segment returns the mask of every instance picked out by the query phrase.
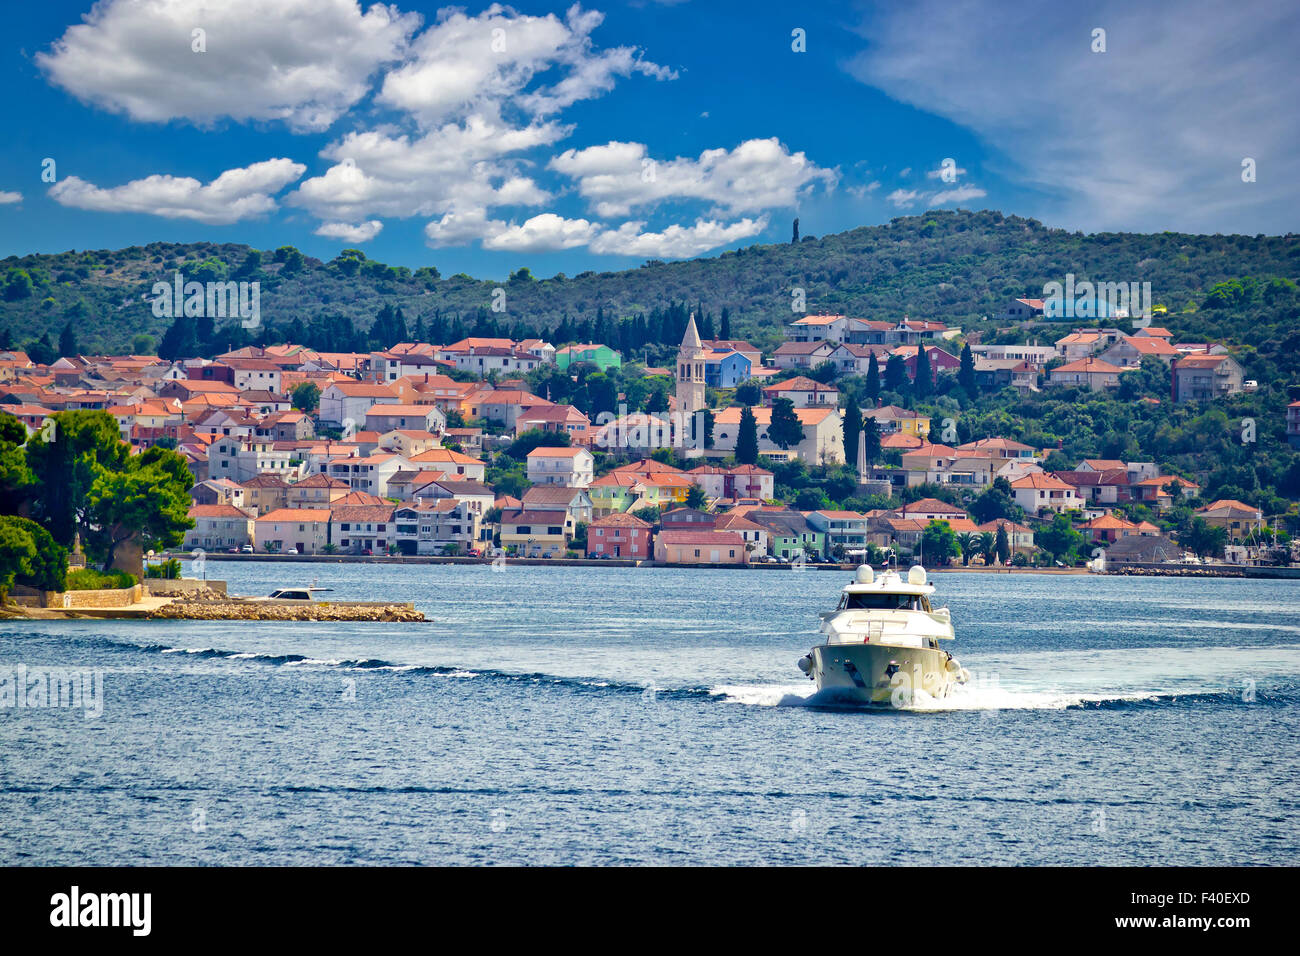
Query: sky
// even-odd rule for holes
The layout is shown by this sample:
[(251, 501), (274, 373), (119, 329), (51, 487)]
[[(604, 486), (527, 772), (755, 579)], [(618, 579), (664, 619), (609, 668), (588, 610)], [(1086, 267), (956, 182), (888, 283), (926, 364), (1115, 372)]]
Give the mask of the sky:
[(1299, 3), (1199, 0), (1050, 4), (1003, 0), (916, 0), (883, 4), (698, 1), (440, 6), (411, 1), (368, 5), (349, 0), (49, 0), (6, 8), (4, 79), (9, 120), (0, 160), (0, 256), (174, 241), (243, 242), (265, 250), (288, 244), (325, 260), (352, 246), (383, 262), (497, 279), (524, 265), (540, 276), (634, 267), (649, 259), (683, 259), (790, 237), (795, 216), (804, 235), (821, 235), (941, 208), (995, 209), (1071, 230), (1267, 234), (1295, 232), (1300, 214)]

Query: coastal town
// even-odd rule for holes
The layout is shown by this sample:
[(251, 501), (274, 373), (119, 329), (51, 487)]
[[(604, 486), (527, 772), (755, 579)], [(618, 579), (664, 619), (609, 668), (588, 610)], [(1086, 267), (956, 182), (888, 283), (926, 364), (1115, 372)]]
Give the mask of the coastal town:
[[(1228, 347), (1215, 343), (1179, 342), (1162, 327), (1072, 329), (1048, 343), (986, 344), (940, 322), (814, 314), (793, 319), (770, 354), (735, 338), (704, 340), (691, 316), (672, 369), (630, 363), (610, 345), (470, 336), (447, 345), (403, 341), (370, 353), (326, 353), (291, 344), (243, 347), (208, 358), (64, 355), (42, 366), (20, 351), (0, 352), (0, 413), (16, 417), (35, 436), (60, 412), (94, 410), (110, 416), (133, 454), (158, 445), (181, 454), (194, 480), (182, 551), (194, 555), (578, 559), (718, 565), (907, 560), (968, 566), (1064, 567), (1102, 556), (1127, 562), (1291, 563), (1297, 559), (1285, 523), (1238, 499), (1204, 499), (1197, 479), (1163, 472), (1154, 461), (1088, 457), (1060, 468), (1059, 454), (992, 433), (957, 442), (954, 421), (882, 401), (864, 407), (836, 386), (859, 377), (890, 393), (949, 376), (976, 390), (1118, 389), (1122, 375), (1153, 359), (1169, 368), (1172, 402), (1210, 402), (1253, 389)], [(614, 371), (665, 384), (630, 412), (621, 391), (616, 412), (596, 415), (538, 392), (540, 376), (562, 374), (573, 381)], [(1007, 306), (1007, 318), (1042, 319), (1044, 301), (1018, 298)], [(117, 568), (138, 573), (146, 548), (120, 550)], [(1285, 409), (1288, 437), (1300, 445), (1299, 400)], [(1177, 507), (1191, 508), (1192, 526), (1176, 532), (1165, 518)]]

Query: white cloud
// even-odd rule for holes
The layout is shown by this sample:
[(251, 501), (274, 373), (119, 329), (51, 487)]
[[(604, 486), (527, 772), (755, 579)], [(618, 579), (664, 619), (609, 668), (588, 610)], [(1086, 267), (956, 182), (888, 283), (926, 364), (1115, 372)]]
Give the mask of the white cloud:
[(569, 219), (549, 212), (535, 216), (518, 225), (488, 218), (484, 209), (478, 208), (459, 212), (450, 212), (426, 225), (425, 232), (428, 245), (435, 247), (464, 244), (481, 239), (483, 248), (494, 251), (545, 252), (588, 247), (592, 253), (655, 258), (688, 258), (760, 233), (768, 225), (766, 216), (757, 220), (746, 218), (731, 224), (699, 220), (692, 226), (671, 225), (659, 232), (643, 232), (644, 222), (631, 220), (612, 230), (585, 219)]
[(11, 204), (17, 203), (22, 201), (22, 194), (18, 192), (4, 191), (0, 191), (0, 205)]
[(767, 216), (757, 220), (746, 218), (728, 225), (715, 221), (697, 220), (693, 226), (672, 225), (659, 232), (641, 232), (645, 223), (634, 221), (625, 223), (616, 230), (605, 231), (590, 244), (590, 250), (594, 253), (656, 258), (688, 258), (760, 233), (767, 225)]
[(356, 225), (340, 222), (324, 223), (315, 230), (315, 234), (323, 237), (337, 239), (354, 244), (364, 243), (376, 237), (383, 228), (382, 222), (378, 220), (370, 220)]
[[(80, 24), (69, 27), (49, 52), (37, 54), (37, 62), (52, 82), (84, 101), (140, 121), (161, 122), (182, 118), (204, 126), (226, 116), (238, 120), (281, 120), (300, 130), (323, 130), (368, 93), (371, 77), (382, 65), (401, 59), (410, 35), (419, 27), (420, 17), (377, 2), (364, 12), (355, 0), (222, 0), (99, 0)], [(203, 29), (206, 52), (193, 51), (192, 30)]]
[(932, 207), (954, 203), (962, 203), (973, 199), (985, 197), (987, 194), (985, 190), (971, 185), (962, 185), (955, 188), (934, 193), (927, 198), (927, 206)]
[(549, 200), (549, 194), (517, 169), (512, 158), (536, 147), (550, 145), (566, 134), (567, 129), (553, 122), (535, 123), (519, 129), (475, 114), (461, 123), (449, 123), (415, 138), (381, 131), (354, 132), (322, 151), (322, 155), (337, 162), (322, 175), (307, 180), (288, 198), (291, 205), (303, 206), (319, 217), (350, 220), (375, 215), (386, 216), (437, 215), (454, 209), (506, 205), (537, 206)]
[(896, 189), (885, 198), (897, 207), (902, 208), (913, 205), (920, 200), (921, 194), (915, 190), (908, 190)]
[(428, 223), (425, 228), (427, 244), (435, 248), (464, 244), (497, 235), (508, 227), (502, 220), (488, 220), (485, 208), (478, 207), (459, 211), (452, 211), (445, 214), (439, 220)]
[[(613, 87), (614, 77), (642, 73), (658, 79), (673, 78), (672, 70), (641, 60), (633, 47), (622, 47), (596, 52), (588, 35), (603, 21), (603, 14), (571, 6), (564, 21), (554, 15), (524, 16), (495, 3), (476, 18), (454, 9), (441, 11), (439, 22), (422, 33), (413, 43), (411, 60), (386, 75), (378, 98), (381, 103), (406, 111), (430, 126), (474, 111), (496, 116), (507, 102), (537, 116), (555, 112), (575, 102), (600, 95)], [(556, 84), (529, 89), (535, 78), (553, 68), (567, 68), (566, 74)]]
[(859, 199), (863, 199), (880, 188), (881, 184), (878, 180), (870, 183), (848, 187), (846, 191), (855, 198)]
[[(1033, 206), (1023, 211), (1072, 228), (1286, 233), (1296, 228), (1295, 184), (1300, 178), (1300, 126), (1284, 118), (1293, 115), (1300, 83), (1295, 67), (1295, 6), (1266, 0), (1156, 0), (1145, 4), (1100, 0), (1082, 17), (1073, 5), (1045, 6), (1025, 0), (919, 0), (913, 4), (877, 6), (860, 27), (868, 48), (851, 62), (849, 72), (896, 99), (955, 123), (1003, 151), (1000, 171), (996, 155), (981, 164), (1031, 188)], [(1259, 161), (1258, 182), (1243, 183), (1241, 162), (1248, 157)], [(1091, 52), (1093, 27), (1106, 29), (1107, 53)], [(1008, 37), (1022, 37), (1033, 36), (1008, 57)]]
[(759, 211), (775, 207), (792, 207), (819, 182), (832, 189), (838, 179), (835, 171), (819, 168), (801, 152), (791, 154), (776, 138), (747, 140), (733, 149), (705, 150), (697, 160), (681, 158), (659, 162), (650, 158), (645, 144), (621, 142), (566, 151), (553, 159), (548, 167), (577, 181), (578, 191), (601, 216), (624, 216), (636, 208), (656, 205), (667, 200), (702, 200), (712, 203), (717, 211), (730, 214)]
[(483, 248), (491, 250), (521, 252), (538, 252), (564, 250), (587, 245), (599, 230), (599, 226), (584, 219), (567, 219), (551, 213), (546, 213), (528, 219), (521, 225), (512, 225), (483, 240)]
[(273, 195), (302, 176), (305, 166), (282, 157), (226, 171), (207, 185), (194, 178), (165, 175), (152, 175), (117, 187), (101, 188), (74, 175), (60, 181), (50, 187), (49, 195), (62, 205), (95, 211), (141, 213), (170, 218), (191, 219), (214, 225), (228, 224), (265, 214), (277, 208)]

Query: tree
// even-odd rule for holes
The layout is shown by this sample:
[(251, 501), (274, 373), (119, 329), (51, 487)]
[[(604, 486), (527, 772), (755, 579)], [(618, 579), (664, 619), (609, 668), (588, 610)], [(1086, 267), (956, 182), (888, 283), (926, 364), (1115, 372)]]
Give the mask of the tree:
[(795, 217), (793, 221), (793, 229), (791, 243), (796, 245), (799, 241), (799, 218)]
[(957, 543), (961, 551), (962, 562), (963, 566), (969, 566), (970, 560), (976, 550), (979, 539), (977, 535), (971, 532), (963, 532), (957, 536)]
[(189, 493), (193, 478), (183, 457), (167, 449), (152, 447), (127, 460), (124, 466), (116, 470), (102, 469), (92, 485), (88, 495), (90, 530), (87, 543), (95, 552), (103, 555), (103, 570), (112, 570), (117, 549), (130, 539), (137, 539), (142, 549), (160, 549), (178, 546), (182, 543), (185, 531), (195, 526), (188, 514), (191, 501)]
[(873, 403), (878, 401), (881, 389), (880, 373), (878, 362), (875, 351), (872, 351), (869, 359), (868, 368), (866, 379), (866, 392), (870, 396)]
[(742, 408), (735, 452), (735, 457), (738, 464), (744, 464), (753, 465), (757, 464), (759, 449), (758, 450), (757, 423), (751, 407), (746, 406)]
[(833, 362), (828, 360), (820, 363), (809, 372), (809, 377), (822, 384), (829, 385), (833, 384), (839, 376), (840, 372), (838, 366)]
[(318, 407), (321, 391), (315, 383), (304, 381), (295, 386), (290, 394), (293, 407), (306, 414), (311, 414)]
[(57, 543), (65, 547), (71, 547), (77, 531), (88, 532), (88, 499), (91, 488), (101, 472), (122, 470), (128, 457), (128, 446), (121, 441), (117, 421), (104, 411), (77, 410), (57, 413), (52, 418), (52, 428), (39, 430), (27, 443), (27, 459), (39, 491), (33, 502), (33, 516), (50, 531)]
[(0, 514), (14, 514), (32, 494), (34, 477), (28, 465), (26, 453), (23, 447), (28, 438), (26, 427), (15, 416), (0, 412)]
[(850, 400), (846, 409), (843, 421), (843, 441), (845, 452), (845, 463), (851, 467), (856, 466), (858, 455), (860, 433), (863, 429), (863, 421), (860, 409), (855, 401)]
[(27, 568), (16, 572), (16, 582), (44, 591), (61, 591), (66, 590), (67, 550), (57, 544), (47, 530), (29, 519), (12, 515), (2, 515), (0, 519), (0, 528), (10, 527), (30, 536), (34, 546), (34, 552)]
[(756, 383), (751, 381), (741, 384), (736, 388), (734, 396), (737, 403), (749, 406), (760, 404), (762, 400), (762, 392), (760, 386)]
[(34, 287), (30, 274), (26, 270), (18, 269), (11, 269), (7, 276), (4, 289), (4, 298), (8, 301), (17, 301), (32, 296)]
[(918, 397), (929, 395), (933, 390), (934, 379), (928, 352), (924, 344), (918, 345), (913, 385), (914, 395)]
[(1035, 533), (1035, 544), (1050, 554), (1054, 562), (1062, 561), (1072, 555), (1078, 547), (1084, 543), (1084, 536), (1074, 528), (1068, 515), (1057, 513), (1048, 527)]
[(70, 320), (64, 327), (60, 335), (58, 349), (61, 356), (74, 356), (78, 354), (79, 350), (77, 344), (75, 334)]
[(1010, 557), (1011, 551), (1009, 539), (1005, 524), (999, 522), (997, 529), (995, 547), (995, 552), (999, 563), (1005, 565)]
[(705, 509), (707, 505), (707, 497), (702, 487), (697, 483), (692, 483), (688, 490), (685, 503), (686, 507), (699, 510)]
[(31, 535), (23, 529), (8, 522), (0, 522), (0, 605), (7, 604), (9, 593), (19, 575), (31, 575), (33, 568), (33, 562), (36, 558), (36, 545)]
[(982, 532), (979, 536), (978, 548), (984, 559), (985, 565), (992, 565), (996, 554), (996, 539), (994, 533), (990, 532)]
[(1022, 510), (1015, 502), (1013, 490), (1008, 480), (1004, 477), (998, 477), (988, 488), (971, 502), (968, 510), (974, 519), (980, 524), (999, 519), (1019, 517)]
[(932, 519), (922, 533), (920, 555), (932, 565), (947, 565), (960, 551), (956, 535), (946, 521)]
[(882, 454), (881, 436), (878, 422), (872, 417), (867, 417), (862, 421), (861, 438), (865, 451), (867, 464), (872, 465), (881, 458)]
[(526, 462), (529, 453), (540, 447), (568, 447), (570, 443), (570, 438), (567, 432), (554, 433), (538, 428), (533, 428), (522, 433), (505, 449), (504, 454), (516, 462)]
[(960, 356), (960, 366), (957, 378), (959, 384), (973, 400), (978, 397), (978, 391), (973, 354), (968, 343), (963, 346)]
[(893, 392), (900, 392), (905, 389), (908, 381), (906, 365), (902, 357), (892, 353), (886, 363), (884, 378), (884, 389)]
[(1223, 554), (1228, 535), (1226, 528), (1210, 526), (1201, 516), (1195, 516), (1184, 530), (1178, 534), (1178, 540), (1181, 545), (1199, 556), (1218, 556)]
[(770, 424), (768, 430), (768, 438), (783, 450), (802, 442), (804, 438), (803, 426), (798, 417), (792, 400), (785, 398), (777, 398), (772, 408)]

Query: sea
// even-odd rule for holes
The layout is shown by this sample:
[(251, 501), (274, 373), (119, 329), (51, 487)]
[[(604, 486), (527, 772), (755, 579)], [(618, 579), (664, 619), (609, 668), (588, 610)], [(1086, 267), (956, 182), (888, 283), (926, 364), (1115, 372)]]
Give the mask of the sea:
[[(795, 664), (816, 640), (817, 612), (834, 608), (849, 571), (761, 570), (207, 561), (205, 572), (243, 595), (314, 582), (332, 599), (413, 601), (430, 619), (425, 624), (120, 621), (0, 621), (0, 865), (1294, 865), (1300, 862), (1300, 581), (935, 572), (931, 577), (957, 628), (951, 649), (973, 678), (951, 698), (869, 710), (819, 696)], [(50, 672), (83, 676), (81, 698), (31, 692)]]

